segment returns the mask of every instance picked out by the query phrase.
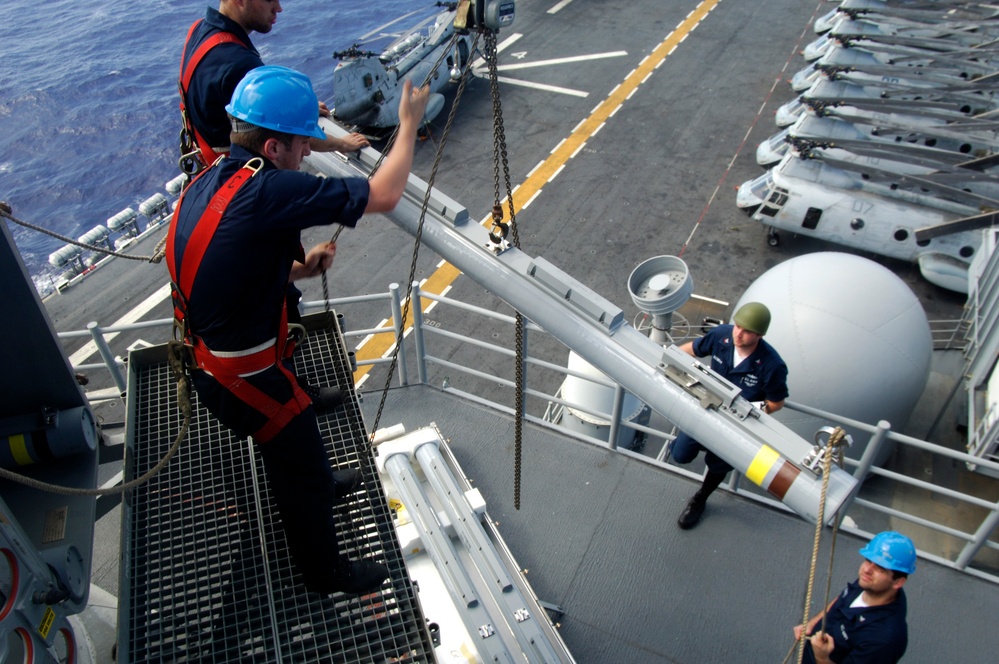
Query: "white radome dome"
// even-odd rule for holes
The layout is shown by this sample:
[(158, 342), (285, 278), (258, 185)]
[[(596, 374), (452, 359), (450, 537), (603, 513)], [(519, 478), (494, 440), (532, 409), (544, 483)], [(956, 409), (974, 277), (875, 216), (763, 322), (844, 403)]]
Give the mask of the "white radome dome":
[[(789, 400), (874, 425), (886, 419), (895, 429), (905, 424), (925, 387), (929, 374), (933, 341), (925, 312), (911, 289), (891, 271), (867, 259), (845, 253), (823, 252), (792, 258), (767, 271), (746, 290), (733, 311), (746, 302), (759, 301), (769, 306), (773, 318), (765, 339), (781, 354), (788, 367)], [(829, 423), (786, 408), (774, 416), (811, 443), (817, 430)], [(847, 430), (855, 440), (847, 455), (858, 459), (870, 434)], [(886, 449), (875, 462), (882, 463), (891, 449)]]

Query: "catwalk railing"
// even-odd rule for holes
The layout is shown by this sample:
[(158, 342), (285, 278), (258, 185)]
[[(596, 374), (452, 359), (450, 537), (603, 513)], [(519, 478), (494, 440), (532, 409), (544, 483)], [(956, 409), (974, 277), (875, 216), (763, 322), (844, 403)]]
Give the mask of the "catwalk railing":
[[(869, 436), (860, 459), (845, 459), (845, 468), (859, 480), (860, 488), (840, 512), (841, 529), (865, 538), (883, 529), (905, 530), (916, 541), (922, 557), (994, 583), (999, 583), (999, 544), (995, 540), (999, 519), (999, 502), (984, 495), (996, 496), (999, 480), (974, 472), (980, 469), (999, 476), (999, 463), (963, 452), (964, 443), (950, 447), (915, 438), (892, 430), (888, 421), (869, 425), (788, 400), (786, 407)], [(514, 316), (429, 293), (413, 284), (411, 325), (404, 338), (393, 382), (399, 386), (411, 385), (410, 376), (415, 368), (417, 383), (436, 386), (444, 391), (513, 416), (515, 388)], [(653, 413), (648, 423), (622, 414), (626, 391), (609, 379), (597, 379), (564, 366), (568, 351), (530, 321), (524, 331), (525, 420), (539, 426), (553, 428), (584, 443), (605, 447), (634, 457), (668, 472), (696, 479), (700, 474), (668, 462), (668, 445), (675, 435), (672, 424)], [(386, 293), (334, 299), (328, 305), (351, 321), (354, 308), (388, 308), (388, 322), (373, 328), (343, 331), (349, 347), (357, 348), (355, 381), (370, 391), (385, 382), (394, 343), (383, 357), (364, 357), (368, 340), (384, 335), (396, 340), (401, 336), (402, 300), (399, 287), (394, 283)], [(92, 322), (85, 331), (59, 333), (62, 339), (90, 338), (96, 345), (103, 362), (74, 366), (80, 373), (107, 368), (113, 386), (88, 393), (93, 401), (121, 396), (125, 390), (123, 358), (115, 355), (108, 338), (124, 344), (128, 336), (117, 333), (155, 328), (169, 330), (172, 320), (164, 319), (104, 328)], [(922, 459), (915, 464), (929, 468), (935, 463), (950, 463), (985, 487), (980, 496), (903, 473), (892, 462), (902, 455)], [(600, 412), (587, 404), (569, 401), (562, 394), (561, 386), (568, 376), (590, 381), (613, 391), (611, 412)], [(740, 496), (784, 510), (782, 505), (734, 472), (726, 487)], [(597, 436), (567, 428), (559, 423), (568, 410), (597, 424)], [(472, 316), (487, 328), (478, 338), (449, 329), (448, 324), (460, 318), (462, 328), (469, 329)], [(895, 446), (892, 460), (880, 466), (873, 461), (884, 457), (884, 446)], [(325, 301), (304, 302), (305, 311), (325, 309)], [(617, 444), (622, 439), (632, 441), (626, 446)], [(941, 503), (952, 506), (942, 513)]]

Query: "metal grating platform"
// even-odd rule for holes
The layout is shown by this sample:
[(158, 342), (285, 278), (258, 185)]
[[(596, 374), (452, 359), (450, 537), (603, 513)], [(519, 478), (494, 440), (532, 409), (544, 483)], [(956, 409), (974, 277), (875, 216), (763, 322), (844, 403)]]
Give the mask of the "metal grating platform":
[[(127, 494), (123, 504), (118, 658), (124, 662), (434, 662), (433, 646), (392, 526), (392, 520), (367, 441), (356, 393), (352, 389), (349, 403), (333, 415), (319, 417), (333, 467), (359, 466), (366, 476), (365, 489), (337, 508), (340, 539), (348, 557), (373, 557), (389, 566), (392, 577), (380, 592), (353, 599), (337, 593), (326, 597), (305, 591), (290, 563), (279, 518), (272, 507), (262, 463), (249, 440), (237, 439), (197, 404), (189, 435), (174, 459), (151, 481)], [(126, 482), (145, 473), (165, 455), (181, 427), (175, 384), (167, 364), (165, 345), (133, 352), (129, 359), (129, 380)], [(296, 369), (313, 384), (352, 388), (351, 369), (341, 333), (323, 327), (324, 315), (307, 317), (310, 335), (296, 353)]]

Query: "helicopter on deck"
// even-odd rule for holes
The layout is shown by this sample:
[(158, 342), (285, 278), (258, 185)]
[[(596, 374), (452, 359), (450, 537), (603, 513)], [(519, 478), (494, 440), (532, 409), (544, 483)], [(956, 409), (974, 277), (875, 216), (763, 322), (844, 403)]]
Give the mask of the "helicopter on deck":
[[(397, 38), (380, 52), (364, 50), (357, 44), (333, 55), (341, 60), (334, 70), (333, 81), (334, 102), (333, 115), (339, 122), (365, 128), (392, 128), (399, 124), (398, 101), (405, 80), (412, 80), (415, 86), (427, 82), (432, 92), (424, 118), (425, 123), (431, 121), (444, 107), (444, 98), (440, 91), (449, 83), (457, 80), (472, 55), (473, 34), (456, 33), (455, 24), (458, 2), (438, 2), (434, 7), (443, 7), (443, 11), (424, 19), (413, 27), (401, 33), (391, 33)], [(412, 15), (411, 13), (362, 37), (361, 41), (380, 33), (384, 36), (384, 29)]]
[(836, 44), (867, 40), (924, 48), (937, 48), (942, 40), (948, 43), (944, 50), (955, 48), (978, 48), (991, 46), (996, 34), (998, 13), (995, 8), (984, 4), (978, 9), (965, 5), (962, 12), (954, 13), (955, 7), (944, 7), (943, 12), (914, 14), (905, 17), (898, 15), (853, 12), (845, 13), (843, 4), (830, 16), (822, 17), (815, 22), (816, 31), (823, 29), (821, 36), (806, 46), (801, 52), (806, 61), (817, 60)]
[(918, 264), (922, 275), (930, 282), (953, 291), (967, 292), (969, 267), (981, 244), (980, 228), (999, 222), (999, 126), (996, 102), (999, 80), (995, 57), (996, 9), (983, 7), (975, 16), (934, 14), (939, 8), (898, 12), (896, 8), (870, 0), (850, 0), (822, 21), (826, 34), (803, 51), (804, 59), (815, 62), (794, 77), (792, 87), (802, 95), (777, 109), (775, 120), (784, 130), (761, 143), (756, 154), (760, 165), (776, 164), (768, 172), (739, 186), (736, 205), (768, 228), (768, 244), (779, 245), (778, 231), (786, 231)]
[(821, 35), (834, 30), (840, 22), (860, 19), (880, 23), (939, 23), (963, 21), (984, 21), (995, 16), (994, 8), (984, 3), (912, 3), (908, 5), (887, 0), (841, 0), (838, 6), (815, 20), (813, 27), (815, 33)]
[(800, 138), (778, 165), (759, 177), (743, 183), (737, 192), (737, 206), (768, 228), (768, 244), (779, 245), (779, 229), (894, 258), (916, 262), (924, 278), (942, 288), (967, 293), (967, 270), (982, 241), (978, 228), (994, 223), (999, 215), (999, 176), (991, 173), (994, 156), (957, 163), (934, 163), (926, 148), (914, 145), (874, 146), (849, 145), (850, 155), (841, 148), (826, 147)]
[(829, 144), (840, 144), (846, 141), (857, 141), (888, 145), (903, 144), (918, 145), (954, 153), (961, 161), (999, 153), (999, 140), (996, 136), (996, 123), (958, 115), (950, 117), (940, 112), (929, 115), (909, 115), (882, 112), (892, 107), (882, 106), (880, 100), (865, 101), (856, 96), (850, 105), (824, 107), (821, 100), (809, 99), (800, 102), (802, 112), (794, 123), (759, 144), (756, 154), (757, 162), (764, 167), (770, 167), (778, 163), (787, 152), (795, 139), (807, 139)]

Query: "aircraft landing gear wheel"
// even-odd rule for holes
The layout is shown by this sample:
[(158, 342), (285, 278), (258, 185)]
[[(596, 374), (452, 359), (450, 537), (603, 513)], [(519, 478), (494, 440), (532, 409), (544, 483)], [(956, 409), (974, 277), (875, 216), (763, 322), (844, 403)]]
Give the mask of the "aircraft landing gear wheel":
[(779, 235), (775, 230), (771, 229), (767, 235), (767, 241), (770, 247), (776, 247), (780, 245), (780, 239)]

